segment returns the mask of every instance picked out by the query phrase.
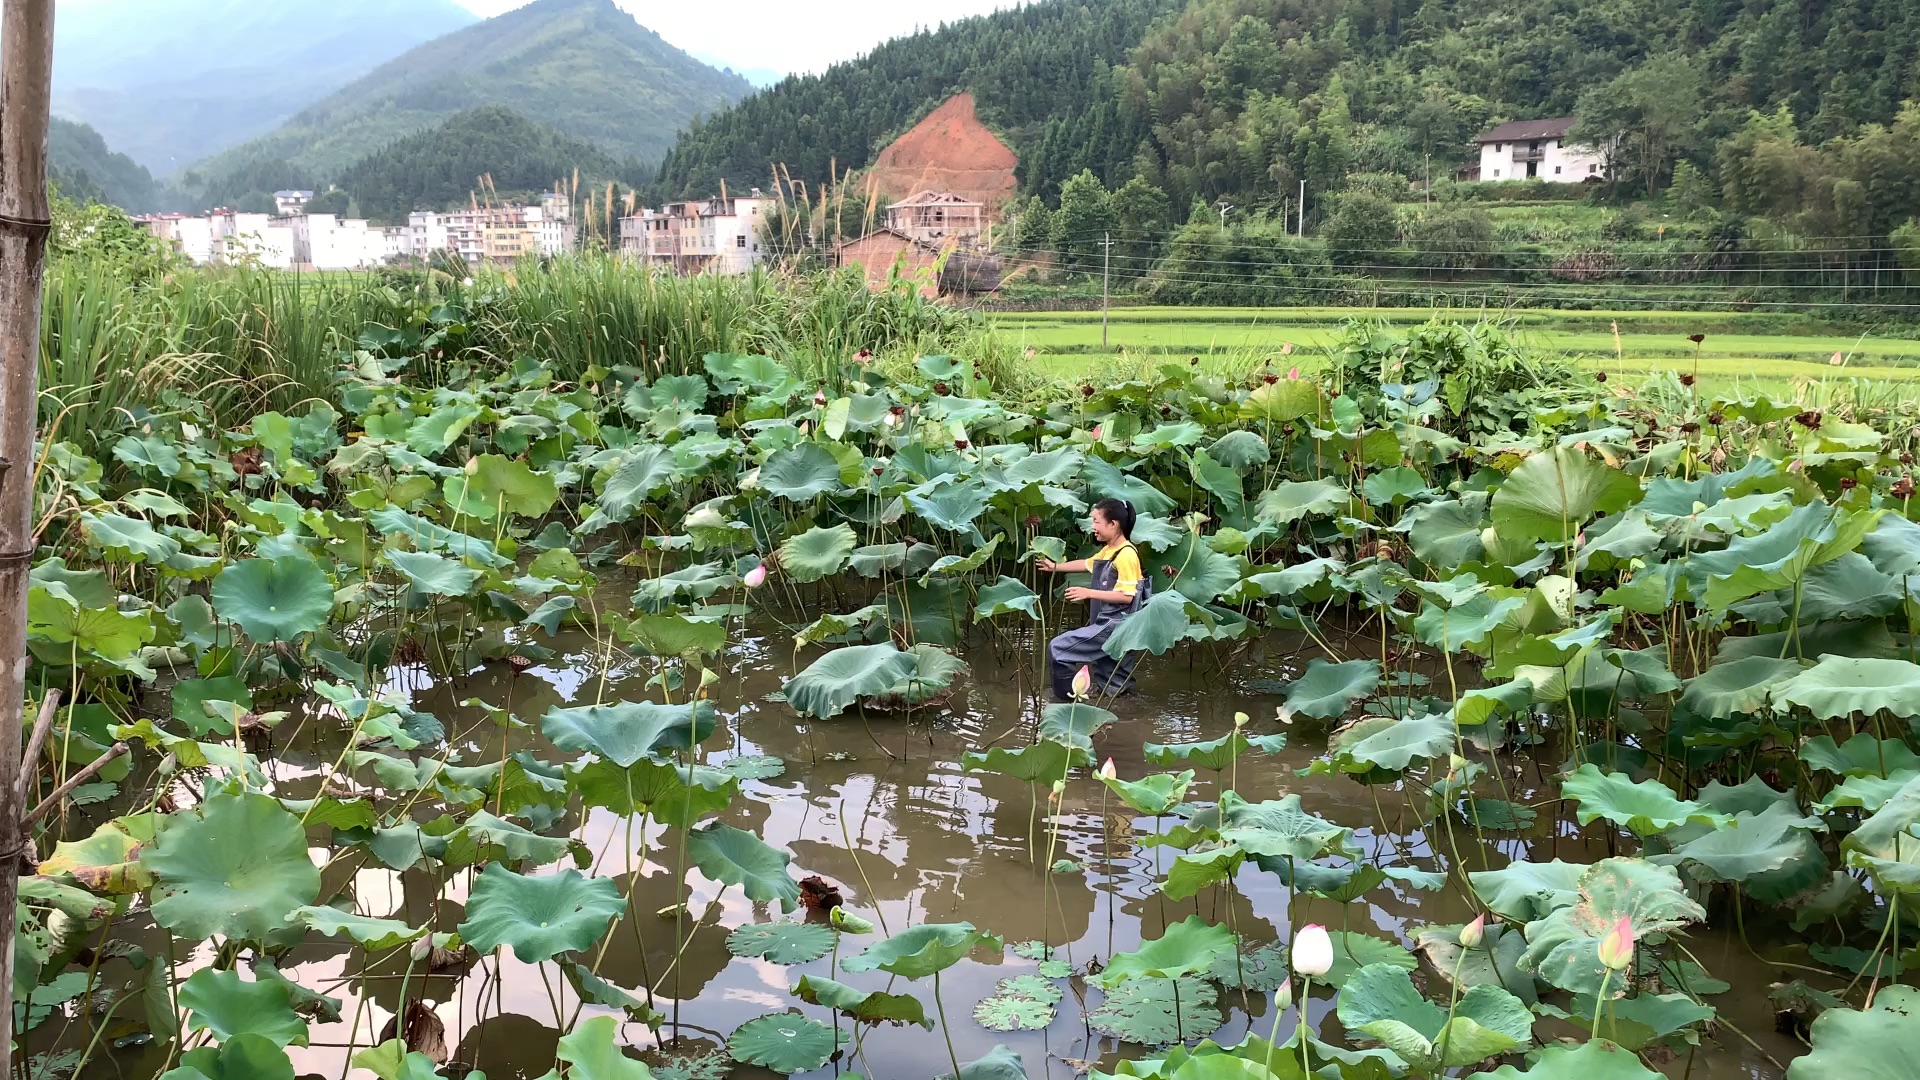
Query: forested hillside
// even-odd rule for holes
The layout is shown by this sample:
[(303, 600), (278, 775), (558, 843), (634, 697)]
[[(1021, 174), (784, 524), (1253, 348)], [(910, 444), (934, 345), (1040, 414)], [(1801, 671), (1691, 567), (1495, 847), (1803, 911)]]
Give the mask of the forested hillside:
[(65, 195), (79, 202), (96, 201), (110, 203), (133, 212), (147, 212), (164, 208), (165, 194), (147, 170), (127, 156), (113, 151), (98, 132), (89, 126), (54, 117), (49, 130), (48, 163), (49, 178)]
[[(828, 170), (864, 166), (891, 140), (957, 91), (972, 91), (980, 115), (1022, 156), (1038, 144), (1052, 118), (1081, 115), (1094, 106), (1114, 64), (1122, 62), (1153, 20), (1180, 9), (1179, 0), (1046, 0), (972, 19), (884, 43), (862, 58), (835, 65), (822, 74), (792, 77), (688, 128), (666, 157), (656, 186), (661, 197), (706, 194), (723, 179), (733, 186), (766, 185), (776, 164), (809, 183), (828, 178)], [(1026, 177), (1028, 185), (1057, 184), (1057, 178)]]
[(494, 105), (456, 115), (441, 126), (400, 140), (348, 167), (335, 180), (349, 194), (359, 214), (376, 220), (401, 221), (413, 209), (441, 208), (466, 201), (483, 174), (489, 177), (494, 191), (504, 196), (527, 195), (550, 189), (557, 182), (570, 182), (577, 170), (583, 181), (639, 179), (640, 165), (618, 162), (589, 144), (562, 136), (507, 108)]
[(437, 125), (457, 113), (488, 105), (505, 105), (566, 136), (591, 142), (610, 155), (658, 161), (679, 129), (697, 114), (718, 111), (752, 89), (740, 76), (716, 70), (672, 46), (608, 0), (537, 0), (530, 4), (416, 48), (307, 109), (272, 134), (239, 147), (196, 170), (206, 182), (219, 186), (224, 176), (258, 162), (286, 161), (291, 167), (325, 179), (393, 141)]

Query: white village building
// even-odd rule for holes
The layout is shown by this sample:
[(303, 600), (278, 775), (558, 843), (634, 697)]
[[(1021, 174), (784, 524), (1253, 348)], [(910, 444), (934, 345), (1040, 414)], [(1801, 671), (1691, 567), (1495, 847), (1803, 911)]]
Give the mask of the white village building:
[(1531, 179), (1568, 183), (1605, 179), (1606, 162), (1599, 151), (1592, 147), (1568, 142), (1567, 136), (1576, 123), (1574, 116), (1548, 119), (1512, 121), (1495, 126), (1475, 138), (1480, 150), (1477, 171), (1471, 166), (1464, 170), (1465, 179), (1484, 181)]

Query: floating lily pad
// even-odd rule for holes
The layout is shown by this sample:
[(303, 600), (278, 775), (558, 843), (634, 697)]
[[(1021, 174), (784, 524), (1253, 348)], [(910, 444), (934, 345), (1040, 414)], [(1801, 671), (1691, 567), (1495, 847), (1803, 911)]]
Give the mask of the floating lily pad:
[(734, 930), (727, 938), (727, 948), (734, 956), (762, 958), (782, 965), (809, 962), (827, 954), (833, 946), (836, 934), (831, 928), (820, 924), (793, 922), (775, 922), (742, 926)]
[(972, 1014), (979, 1025), (992, 1031), (1041, 1030), (1051, 1023), (1055, 1016), (1055, 1007), (1050, 1003), (1022, 995), (999, 994), (978, 1001)]
[(739, 755), (720, 763), (719, 768), (742, 780), (765, 780), (776, 779), (786, 772), (786, 762), (778, 757), (767, 755)]
[(749, 1021), (734, 1031), (728, 1040), (728, 1048), (735, 1060), (745, 1064), (757, 1065), (785, 1074), (805, 1072), (820, 1068), (829, 1060), (836, 1048), (836, 1033), (833, 1029), (794, 1012), (782, 1012), (759, 1017)]
[(1087, 1014), (1086, 1021), (1093, 1029), (1107, 1035), (1141, 1045), (1158, 1046), (1210, 1036), (1225, 1022), (1218, 1005), (1218, 992), (1210, 982), (1196, 978), (1171, 979), (1137, 978), (1125, 981), (1107, 993), (1100, 1007)]

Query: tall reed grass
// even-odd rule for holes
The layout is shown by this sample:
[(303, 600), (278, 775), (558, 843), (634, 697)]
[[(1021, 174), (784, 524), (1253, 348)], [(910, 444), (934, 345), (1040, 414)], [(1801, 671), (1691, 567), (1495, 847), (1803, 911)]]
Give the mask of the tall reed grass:
[(656, 376), (700, 371), (706, 353), (754, 352), (780, 359), (804, 379), (837, 386), (848, 360), (863, 349), (890, 360), (933, 352), (961, 355), (1010, 390), (1025, 378), (1012, 350), (974, 316), (926, 299), (907, 286), (870, 293), (857, 272), (676, 277), (602, 254), (485, 271), (462, 281), (443, 275), (296, 275), (256, 269), (190, 270), (147, 284), (129, 283), (104, 266), (79, 260), (54, 263), (47, 276), (40, 375), (43, 429), (87, 446), (136, 426), (174, 392), (205, 403), (222, 422), (240, 423), (259, 410), (296, 408), (304, 400), (329, 398), (339, 372), (369, 329), (387, 328), (408, 336), (421, 332), (428, 320), (456, 318), (467, 326), (461, 359), (485, 368), (530, 358), (549, 365), (562, 380), (575, 380), (593, 367), (631, 366)]

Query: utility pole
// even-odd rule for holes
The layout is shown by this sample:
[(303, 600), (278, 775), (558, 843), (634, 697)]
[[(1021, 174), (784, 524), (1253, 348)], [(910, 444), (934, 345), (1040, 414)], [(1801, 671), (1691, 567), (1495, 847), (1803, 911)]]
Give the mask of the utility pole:
[(1297, 236), (1304, 237), (1304, 223), (1307, 206), (1305, 192), (1306, 182), (1303, 178), (1299, 183), (1299, 212)]
[(1424, 154), (1424, 200), (1426, 204), (1431, 205), (1431, 154)]
[(1102, 320), (1102, 343), (1103, 351), (1108, 345), (1108, 318), (1110, 263), (1112, 242), (1110, 233), (1103, 233)]
[[(50, 230), (46, 172), (54, 21), (54, 0), (6, 0), (0, 16), (0, 986), (13, 986), (18, 878), (26, 842), (21, 822), (26, 785), (22, 781), (21, 714), (25, 693), (27, 599), (34, 542), (32, 530), (32, 491), (37, 409), (37, 369), (44, 260)], [(12, 1074), (13, 1009), (0, 1010), (0, 1075)]]

